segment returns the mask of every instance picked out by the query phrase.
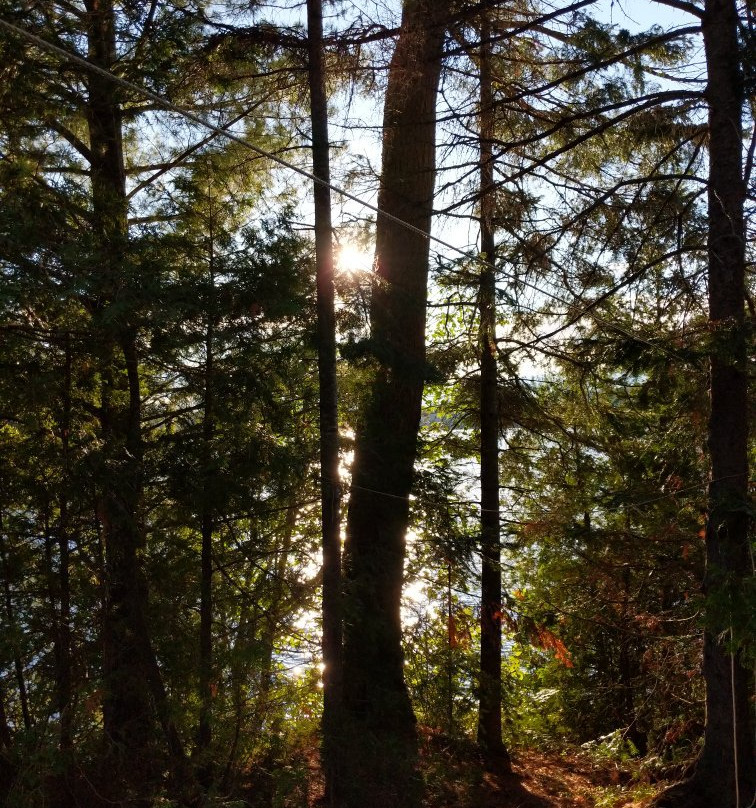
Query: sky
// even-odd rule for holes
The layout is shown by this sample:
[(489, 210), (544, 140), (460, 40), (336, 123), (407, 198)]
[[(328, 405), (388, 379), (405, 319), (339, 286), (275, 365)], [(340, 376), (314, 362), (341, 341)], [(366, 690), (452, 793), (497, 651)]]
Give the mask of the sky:
[(599, 17), (631, 31), (646, 30), (654, 25), (660, 25), (665, 28), (675, 24), (680, 25), (690, 25), (692, 20), (691, 16), (681, 11), (671, 8), (653, 0), (600, 0), (596, 5), (596, 12)]
[[(344, 143), (344, 150), (335, 155), (333, 176), (336, 184), (345, 186), (349, 181), (349, 168), (355, 168), (348, 155), (356, 155), (364, 167), (366, 160), (377, 170), (380, 162), (380, 122), (382, 115), (382, 96), (379, 92), (365, 99), (355, 93), (332, 97), (331, 104), (330, 136), (333, 144)], [(667, 29), (672, 27), (690, 25), (695, 22), (690, 16), (652, 0), (598, 0), (597, 4), (585, 10), (599, 19), (634, 32), (647, 30), (655, 24)], [(477, 224), (456, 224), (452, 221), (441, 222), (437, 220), (434, 226), (435, 232), (443, 238), (463, 246), (476, 239)], [(369, 271), (372, 265), (372, 253), (344, 240), (344, 258), (340, 265), (342, 271)], [(374, 218), (373, 212), (359, 209), (354, 203), (340, 199), (337, 194), (332, 194), (335, 222), (364, 217)], [(377, 177), (368, 181), (360, 180), (348, 189), (374, 204)], [(523, 376), (538, 378), (543, 374), (543, 368), (523, 358), (520, 370)], [(420, 579), (408, 593), (405, 604), (422, 599), (426, 583)], [(304, 649), (304, 656), (300, 658), (291, 657), (295, 672), (303, 673), (308, 665), (307, 649)], [(299, 625), (304, 629), (313, 620), (313, 614), (302, 615)], [(311, 209), (306, 205), (301, 209), (304, 219), (311, 215)], [(409, 619), (410, 611), (405, 608), (404, 619)], [(466, 494), (476, 499), (475, 490)], [(433, 244), (434, 250), (446, 251)]]

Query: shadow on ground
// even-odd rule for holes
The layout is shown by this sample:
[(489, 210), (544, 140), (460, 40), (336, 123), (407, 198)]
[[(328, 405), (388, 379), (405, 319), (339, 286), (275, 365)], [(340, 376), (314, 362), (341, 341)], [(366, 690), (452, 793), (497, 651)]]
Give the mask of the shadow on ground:
[(511, 773), (486, 770), (474, 744), (429, 734), (423, 738), (423, 770), (427, 787), (424, 808), (593, 808), (597, 803), (615, 808), (647, 808), (659, 787), (631, 783), (631, 773), (610, 764), (598, 765), (579, 753), (547, 753), (534, 750), (517, 750), (513, 755), (513, 769)]

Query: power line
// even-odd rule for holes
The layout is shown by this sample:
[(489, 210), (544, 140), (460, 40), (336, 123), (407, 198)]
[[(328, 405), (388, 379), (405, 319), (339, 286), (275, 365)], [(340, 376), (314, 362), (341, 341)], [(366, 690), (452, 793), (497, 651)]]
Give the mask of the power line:
[[(464, 250), (415, 226), (335, 184), (329, 182), (230, 131), (226, 127), (221, 127), (153, 92), (122, 78), (82, 57), (48, 41), (39, 36), (0, 17), (0, 27), (24, 38), (41, 48), (57, 55), (105, 78), (112, 83), (136, 93), (156, 103), (168, 111), (173, 112), (198, 125), (206, 128), (215, 134), (237, 143), (255, 153), (328, 189), (342, 197), (358, 204), (400, 227), (467, 259), (485, 266), (490, 266), (489, 262), (477, 256), (472, 256)], [(569, 325), (573, 325), (586, 314), (590, 314), (596, 322), (616, 332), (676, 358), (677, 354), (658, 343), (654, 343), (634, 332), (600, 317), (591, 310), (597, 304), (593, 302), (585, 305), (582, 310), (572, 317)], [(569, 301), (524, 279), (495, 267), (504, 278), (527, 287), (567, 307), (572, 305)], [(533, 347), (546, 336), (535, 339), (520, 348)], [(614, 289), (602, 296), (603, 301), (624, 285), (619, 283)]]
[[(227, 139), (235, 142), (263, 157), (314, 182), (396, 224), (467, 259), (488, 266), (488, 262), (477, 256), (472, 256), (462, 249), (399, 218), (334, 184), (327, 182), (306, 170), (228, 130), (228, 124), (221, 127), (153, 92), (122, 78), (82, 57), (48, 41), (0, 17), (1, 27), (28, 40), (38, 46), (103, 77), (112, 83), (148, 98), (167, 110), (175, 113)], [(589, 310), (599, 301), (595, 301), (586, 305), (582, 311), (571, 317), (569, 325), (573, 325), (584, 315), (590, 313), (597, 322), (626, 336), (644, 343), (655, 349), (675, 355), (657, 343), (652, 343), (639, 335), (616, 324), (604, 320)], [(569, 302), (556, 295), (510, 273), (498, 270), (504, 277), (524, 285), (566, 306), (570, 306)], [(352, 488), (358, 488), (378, 495), (406, 500), (408, 498), (352, 484)], [(637, 507), (657, 501), (682, 492), (674, 492), (635, 505), (631, 504), (627, 507)], [(602, 301), (623, 285), (625, 281), (603, 295)], [(530, 347), (550, 334), (537, 338), (523, 347)], [(693, 486), (682, 491), (697, 489), (703, 486)]]
[[(637, 502), (629, 502), (624, 504), (625, 508), (637, 510), (645, 506), (682, 495), (686, 495), (705, 488), (712, 484), (744, 476), (744, 473), (725, 476), (688, 486)], [(402, 496), (379, 490), (362, 486), (352, 483), (350, 489), (357, 489), (383, 497), (401, 500), (405, 502), (417, 501), (417, 495)], [(500, 511), (480, 508), (474, 501), (458, 499), (453, 500), (447, 499), (450, 504), (475, 508), (480, 513), (500, 513)], [(519, 520), (502, 518), (501, 521), (512, 524), (524, 524)], [(750, 482), (756, 484), (756, 480)]]
[(325, 181), (307, 170), (285, 160), (274, 153), (255, 145), (248, 140), (231, 132), (151, 91), (122, 78), (82, 57), (48, 41), (27, 30), (0, 18), (0, 27), (27, 39), (36, 45), (103, 77), (121, 87), (137, 93), (155, 102), (168, 111), (173, 112), (230, 140), (314, 182), (396, 224), (426, 239), (434, 242), (465, 257), (469, 257), (463, 250), (437, 237), (431, 235), (419, 228), (334, 184)]

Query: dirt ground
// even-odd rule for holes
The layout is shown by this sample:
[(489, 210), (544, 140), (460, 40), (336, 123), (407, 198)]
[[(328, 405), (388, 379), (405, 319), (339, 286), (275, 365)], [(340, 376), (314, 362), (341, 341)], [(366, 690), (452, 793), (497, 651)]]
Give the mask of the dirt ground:
[[(533, 806), (551, 806), (555, 808), (593, 808), (598, 804), (613, 808), (645, 808), (658, 789), (644, 788), (632, 783), (628, 773), (610, 764), (600, 767), (596, 766), (583, 756), (574, 754), (548, 755), (536, 751), (518, 752), (513, 761), (515, 774), (520, 777), (520, 788), (534, 799)], [(520, 805), (525, 808), (529, 802), (491, 802), (490, 804), (508, 808)], [(492, 789), (494, 795), (497, 784), (493, 782)], [(506, 791), (506, 780), (503, 785)]]
[[(425, 784), (424, 808), (648, 808), (654, 796), (670, 783), (665, 782), (649, 783), (628, 765), (620, 766), (610, 761), (597, 761), (580, 749), (558, 752), (519, 749), (512, 752), (512, 773), (486, 771), (475, 745), (469, 742), (452, 741), (437, 734), (421, 730), (421, 757), (420, 766)], [(314, 743), (307, 751), (305, 767), (308, 772), (305, 799), (285, 799), (277, 804), (288, 806), (305, 804), (310, 808), (323, 808), (323, 783), (317, 747)]]
[(512, 754), (513, 774), (500, 774), (484, 771), (478, 762), (455, 754), (436, 753), (426, 757), (427, 808), (646, 808), (664, 784), (652, 785), (638, 781), (630, 772), (611, 763), (595, 763), (586, 755), (579, 752), (549, 753), (532, 750), (519, 750)]

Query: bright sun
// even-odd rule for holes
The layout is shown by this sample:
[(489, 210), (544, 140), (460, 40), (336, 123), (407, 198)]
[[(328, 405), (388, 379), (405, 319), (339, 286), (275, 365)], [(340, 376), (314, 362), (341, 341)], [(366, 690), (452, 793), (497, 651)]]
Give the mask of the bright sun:
[(352, 274), (360, 272), (368, 272), (372, 270), (373, 266), (373, 256), (372, 252), (356, 245), (352, 243), (346, 242), (338, 247), (336, 257), (336, 266), (339, 271)]

